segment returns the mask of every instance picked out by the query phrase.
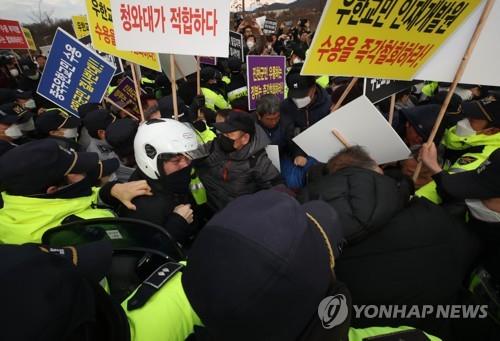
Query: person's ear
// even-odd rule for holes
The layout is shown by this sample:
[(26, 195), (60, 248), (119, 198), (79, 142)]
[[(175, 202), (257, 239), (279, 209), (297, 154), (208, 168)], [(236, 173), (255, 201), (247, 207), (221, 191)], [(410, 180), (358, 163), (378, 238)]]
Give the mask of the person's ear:
[(244, 135), (242, 137), (242, 141), (243, 145), (244, 145), (248, 144), (251, 138), (250, 134), (246, 133), (244, 133)]
[(57, 192), (58, 188), (57, 186), (51, 186), (46, 190), (46, 194), (52, 194), (56, 192)]

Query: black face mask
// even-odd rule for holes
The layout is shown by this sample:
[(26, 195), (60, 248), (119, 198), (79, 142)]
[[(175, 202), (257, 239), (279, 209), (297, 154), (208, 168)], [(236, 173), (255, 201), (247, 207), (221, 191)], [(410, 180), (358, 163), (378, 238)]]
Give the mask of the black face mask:
[(176, 172), (169, 175), (164, 175), (160, 180), (163, 186), (167, 191), (178, 194), (188, 194), (190, 190), (189, 185), (191, 181), (191, 172), (192, 166), (188, 166)]
[(234, 144), (235, 141), (224, 135), (220, 135), (217, 139), (218, 144), (222, 151), (229, 154), (230, 153), (236, 151), (236, 147), (235, 149)]

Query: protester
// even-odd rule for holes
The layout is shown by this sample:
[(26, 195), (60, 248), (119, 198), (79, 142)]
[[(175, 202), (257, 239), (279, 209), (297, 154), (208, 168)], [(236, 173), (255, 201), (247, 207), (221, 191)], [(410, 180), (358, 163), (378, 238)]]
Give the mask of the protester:
[(265, 135), (264, 131), (257, 125), (249, 114), (235, 111), (229, 113), (223, 122), (214, 124), (215, 128), (222, 133), (216, 139), (204, 147), (209, 154), (206, 158), (199, 161), (196, 166), (201, 180), (207, 190), (209, 206), (215, 211), (222, 209), (232, 200), (242, 195), (254, 193), (260, 190), (267, 189), (282, 183), (278, 170), (273, 166), (266, 153), (265, 148), (269, 143), (269, 139)]
[[(336, 263), (337, 277), (346, 283), (353, 297), (353, 305), (419, 305), (457, 304), (462, 285), (475, 259), (478, 247), (476, 238), (458, 221), (449, 216), (445, 210), (424, 199), (411, 198), (413, 186), (410, 179), (401, 176), (394, 178), (387, 176), (364, 150), (356, 146), (337, 153), (328, 163), (329, 174), (309, 184), (301, 196), (304, 202), (321, 198), (332, 206), (338, 214), (343, 234), (347, 241), (342, 256)], [(362, 317), (353, 320), (353, 326), (383, 325), (388, 326), (409, 325), (423, 329), (449, 340), (451, 323), (432, 318), (423, 319), (379, 318), (369, 319)], [(363, 279), (370, 278), (370, 286)]]

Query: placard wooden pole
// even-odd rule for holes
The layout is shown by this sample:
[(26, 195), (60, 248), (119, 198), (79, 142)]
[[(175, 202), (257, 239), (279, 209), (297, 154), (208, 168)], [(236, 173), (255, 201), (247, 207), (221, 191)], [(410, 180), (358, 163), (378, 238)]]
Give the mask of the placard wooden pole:
[(131, 63), (131, 67), (136, 96), (141, 117), (141, 121), (142, 123), (145, 119), (140, 96), (140, 86), (137, 77), (136, 72), (136, 68), (135, 70), (136, 64)]
[(393, 94), (391, 97), (390, 107), (388, 121), (391, 127), (394, 119), (395, 106), (396, 100), (396, 94)]
[(104, 97), (104, 101), (115, 107), (120, 110), (124, 112), (129, 116), (135, 120), (139, 120), (137, 117), (124, 108), (119, 105), (115, 102), (113, 101), (108, 97)]
[(345, 148), (347, 148), (351, 147), (350, 143), (347, 140), (337, 129), (333, 129), (332, 132), (333, 135), (343, 144)]
[[(432, 131), (426, 143), (432, 143), (434, 140), (444, 117), (449, 104), (458, 84), (464, 73), (467, 65), (470, 59), (470, 57), (475, 47), (488, 18), (495, 1), (493, 0), (488, 0), (485, 6), (481, 16), (463, 58), (457, 71), (454, 79), (439, 113)], [(420, 174), (422, 167), (422, 161), (419, 160), (413, 176), (414, 183), (416, 182)]]
[(175, 56), (172, 54), (170, 54), (170, 60), (171, 78), (170, 76), (172, 91), (172, 96), (174, 111), (174, 118), (175, 120), (179, 120), (178, 113), (177, 95), (176, 82), (175, 61)]
[(356, 84), (359, 79), (358, 77), (354, 77), (340, 98), (334, 106), (331, 112), (335, 112), (336, 110), (340, 108), (343, 103), (348, 95)]

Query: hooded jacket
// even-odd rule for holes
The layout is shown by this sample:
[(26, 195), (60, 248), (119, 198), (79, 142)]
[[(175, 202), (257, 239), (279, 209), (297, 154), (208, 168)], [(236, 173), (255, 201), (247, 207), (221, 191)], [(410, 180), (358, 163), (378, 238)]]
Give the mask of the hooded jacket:
[[(345, 283), (351, 292), (354, 305), (401, 305), (456, 304), (462, 281), (467, 277), (469, 269), (477, 254), (477, 238), (470, 234), (464, 225), (454, 219), (442, 208), (424, 199), (416, 198), (409, 200), (411, 192), (402, 181), (397, 181), (372, 171), (358, 168), (346, 168), (334, 174), (321, 178), (306, 189), (310, 197), (318, 196), (334, 207), (339, 215), (348, 243), (344, 248), (342, 256), (336, 262), (336, 272), (339, 279)], [(379, 318), (367, 320), (359, 319), (354, 321), (354, 326), (385, 325), (391, 326), (410, 325), (441, 336), (446, 336), (447, 323), (433, 318), (421, 319), (387, 319)]]
[(237, 197), (247, 194), (251, 194), (263, 189), (268, 189), (283, 182), (278, 171), (272, 164), (265, 151), (265, 147), (269, 144), (269, 140), (260, 126), (256, 125), (256, 132), (248, 144), (241, 149), (228, 154), (222, 151), (216, 139), (206, 146), (210, 151), (209, 156), (204, 159), (200, 160), (196, 166), (199, 176), (207, 191), (208, 203), (211, 208), (215, 211), (222, 209), (228, 203)]

